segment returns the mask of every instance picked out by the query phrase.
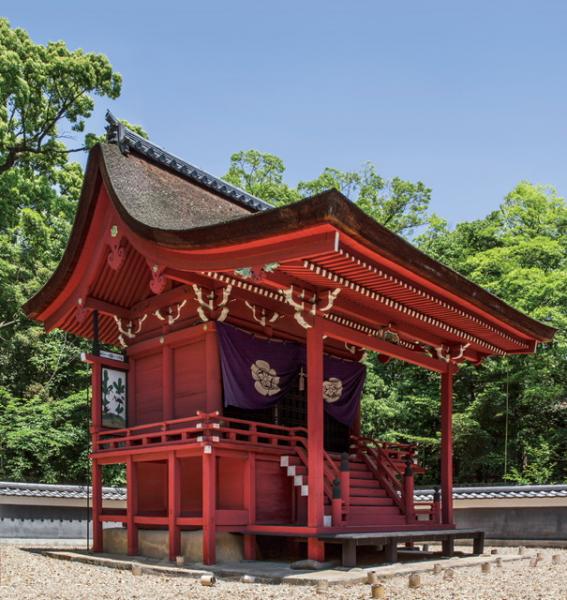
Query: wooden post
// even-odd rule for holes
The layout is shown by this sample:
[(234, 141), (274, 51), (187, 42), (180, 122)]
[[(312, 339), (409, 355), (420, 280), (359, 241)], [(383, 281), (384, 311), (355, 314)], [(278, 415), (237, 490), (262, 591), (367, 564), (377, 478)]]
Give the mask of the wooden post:
[(128, 555), (134, 555), (138, 554), (138, 528), (135, 523), (134, 519), (138, 511), (138, 492), (137, 469), (137, 464), (133, 461), (132, 456), (128, 456), (126, 463), (127, 495), (127, 551)]
[(434, 492), (432, 506), (432, 521), (436, 524), (440, 524), (442, 521), (441, 511), (440, 492), (439, 487), (435, 487)]
[(245, 560), (256, 560), (256, 536), (247, 534), (243, 536), (244, 556)]
[(342, 511), (343, 503), (341, 491), (341, 483), (339, 478), (336, 478), (333, 483), (332, 506), (332, 526), (337, 527), (342, 525)]
[(169, 560), (174, 561), (179, 554), (180, 550), (180, 529), (176, 522), (180, 512), (180, 485), (179, 462), (173, 451), (168, 454), (168, 523), (169, 545)]
[(453, 393), (453, 366), (449, 365), (448, 370), (441, 375), (441, 477), (442, 499), (442, 518), (443, 524), (453, 525), (453, 500), (452, 496), (453, 480), (452, 443), (452, 415)]
[(171, 420), (175, 418), (174, 409), (173, 376), (173, 351), (171, 347), (164, 345), (162, 351), (162, 391), (163, 395), (162, 399), (163, 403), (163, 420), (166, 421)]
[(102, 467), (94, 458), (92, 461), (92, 512), (93, 534), (93, 552), (102, 552), (103, 550), (102, 523), (100, 519), (102, 512)]
[[(324, 517), (324, 464), (323, 460), (324, 438), (324, 409), (322, 392), (323, 388), (323, 337), (320, 319), (316, 317), (312, 328), (307, 329), (307, 418), (308, 440), (308, 513), (307, 518), (309, 527), (318, 528), (323, 527)], [(314, 538), (308, 538), (308, 558), (315, 560), (324, 561), (324, 543)]]
[(346, 510), (348, 511), (350, 506), (350, 467), (349, 456), (347, 452), (343, 452), (341, 456), (340, 476), (341, 492), (343, 502)]
[(414, 475), (413, 473), (411, 459), (408, 458), (406, 464), (403, 480), (403, 495), (406, 517), (406, 523), (411, 524), (415, 522), (414, 489)]
[(216, 522), (216, 459), (213, 446), (205, 442), (203, 449), (203, 503), (202, 507), (203, 529), (203, 563), (207, 565), (216, 563)]
[(102, 412), (101, 399), (102, 389), (101, 381), (102, 371), (101, 364), (97, 359), (92, 362), (91, 380), (92, 390), (91, 415), (91, 431), (94, 433), (98, 433), (101, 428)]

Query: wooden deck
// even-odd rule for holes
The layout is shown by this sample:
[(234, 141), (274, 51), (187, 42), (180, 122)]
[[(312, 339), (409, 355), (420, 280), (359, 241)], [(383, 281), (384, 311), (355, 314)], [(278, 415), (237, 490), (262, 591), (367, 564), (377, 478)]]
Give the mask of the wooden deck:
[(357, 546), (380, 546), (386, 548), (386, 561), (392, 563), (397, 562), (397, 547), (399, 543), (425, 541), (442, 541), (442, 556), (454, 556), (454, 544), (456, 539), (473, 539), (473, 555), (483, 554), (484, 546), (484, 531), (475, 529), (440, 529), (434, 530), (383, 532), (341, 533), (317, 536), (320, 540), (326, 543), (342, 544), (342, 564), (346, 567), (356, 567), (356, 552)]

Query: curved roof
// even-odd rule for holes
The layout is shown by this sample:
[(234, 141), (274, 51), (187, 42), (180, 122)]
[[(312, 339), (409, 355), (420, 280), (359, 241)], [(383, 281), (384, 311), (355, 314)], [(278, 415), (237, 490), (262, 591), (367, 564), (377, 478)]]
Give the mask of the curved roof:
[(101, 181), (103, 182), (116, 209), (125, 222), (136, 234), (162, 247), (192, 250), (212, 249), (303, 230), (317, 225), (329, 225), (367, 249), (490, 314), (533, 340), (550, 341), (556, 329), (530, 318), (454, 271), (424, 254), (405, 240), (374, 221), (338, 191), (331, 190), (284, 207), (270, 208), (265, 203), (260, 207), (254, 204), (256, 199), (237, 197), (236, 189), (211, 176), (196, 178), (181, 161), (145, 140), (143, 153), (133, 142), (124, 147), (119, 144), (99, 144), (90, 151), (84, 184), (75, 222), (67, 248), (59, 266), (45, 286), (23, 306), (28, 316), (35, 318), (45, 310), (69, 281), (88, 230)]

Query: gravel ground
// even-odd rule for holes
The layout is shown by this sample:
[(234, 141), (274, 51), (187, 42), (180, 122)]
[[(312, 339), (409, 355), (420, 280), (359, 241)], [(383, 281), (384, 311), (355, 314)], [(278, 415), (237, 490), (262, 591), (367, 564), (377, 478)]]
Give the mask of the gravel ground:
[[(186, 578), (149, 575), (134, 576), (129, 572), (48, 558), (17, 546), (7, 544), (0, 546), (0, 599), (21, 600), (33, 599), (82, 600), (128, 600), (213, 599), (217, 600), (280, 599), (285, 600), (322, 598), (351, 600), (370, 598), (370, 586), (333, 587), (321, 594), (316, 594), (313, 587), (277, 585), (245, 584), (234, 582), (219, 582), (212, 588), (202, 587), (198, 581)], [(506, 563), (500, 569), (493, 564), (490, 574), (482, 574), (479, 566), (475, 567), (455, 569), (453, 581), (444, 580), (443, 575), (421, 574), (422, 587), (409, 590), (406, 576), (385, 580), (386, 598), (410, 600), (426, 599), (509, 600), (522, 599), (567, 600), (567, 550), (542, 549), (543, 558), (536, 567), (529, 567), (529, 560)], [(499, 554), (518, 553), (516, 548), (499, 548)], [(561, 564), (552, 564), (551, 557), (554, 553), (561, 556)], [(535, 548), (525, 552), (535, 555)]]

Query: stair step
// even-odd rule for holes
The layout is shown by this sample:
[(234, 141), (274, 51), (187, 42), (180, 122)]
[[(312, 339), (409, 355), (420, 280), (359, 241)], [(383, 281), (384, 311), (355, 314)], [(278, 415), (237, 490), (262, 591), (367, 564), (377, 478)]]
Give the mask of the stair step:
[(292, 455), (285, 455), (280, 457), (280, 466), (283, 467), (287, 467), (293, 465), (300, 465), (303, 463), (302, 462), (298, 456)]
[(353, 497), (363, 496), (364, 497), (388, 497), (387, 491), (380, 487), (357, 487), (351, 486), (350, 491), (350, 496)]
[(286, 468), (287, 470), (287, 475), (291, 477), (298, 475), (306, 475), (307, 473), (307, 468), (303, 465), (291, 465)]
[(374, 479), (374, 476), (372, 472), (368, 470), (358, 470), (356, 471), (352, 471), (350, 476), (351, 480), (364, 479)]
[(356, 525), (381, 526), (391, 526), (393, 527), (406, 524), (406, 518), (402, 515), (385, 515), (374, 517), (362, 514), (354, 515), (349, 514), (346, 519), (346, 525)]
[(389, 506), (370, 507), (366, 506), (351, 506), (349, 512), (349, 516), (356, 516), (354, 515), (366, 516), (370, 519), (386, 515), (401, 515), (400, 509), (394, 505)]
[(355, 462), (349, 462), (349, 467), (351, 472), (357, 471), (368, 471), (368, 467), (365, 463), (359, 462), (361, 463)]
[(391, 498), (387, 497), (373, 497), (351, 496), (350, 501), (350, 507), (361, 506), (373, 507), (388, 506), (394, 506), (394, 502)]
[(351, 489), (356, 488), (383, 489), (380, 484), (376, 479), (355, 479), (351, 478), (350, 481)]

